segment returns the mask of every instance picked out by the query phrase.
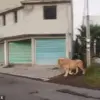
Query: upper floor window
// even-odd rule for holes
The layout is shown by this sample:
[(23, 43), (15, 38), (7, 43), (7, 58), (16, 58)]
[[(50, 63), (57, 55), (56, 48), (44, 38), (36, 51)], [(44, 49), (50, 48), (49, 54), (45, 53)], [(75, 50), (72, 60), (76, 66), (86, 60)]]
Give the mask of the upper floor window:
[(3, 15), (3, 24), (5, 27), (6, 23), (6, 15)]
[(14, 14), (14, 22), (17, 23), (18, 21), (17, 15), (17, 11), (15, 11)]
[(56, 6), (52, 5), (54, 6), (44, 6), (43, 9), (44, 13), (43, 11), (44, 15), (44, 19), (56, 19), (57, 17), (57, 10)]
[(3, 26), (3, 17), (4, 16), (0, 15), (0, 26)]

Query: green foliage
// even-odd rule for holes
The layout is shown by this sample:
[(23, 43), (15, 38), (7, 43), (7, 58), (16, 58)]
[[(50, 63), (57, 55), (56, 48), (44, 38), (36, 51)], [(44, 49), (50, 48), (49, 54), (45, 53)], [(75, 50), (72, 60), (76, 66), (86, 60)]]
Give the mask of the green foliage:
[[(90, 32), (91, 42), (91, 46), (93, 46), (93, 44), (94, 40), (100, 38), (100, 25), (95, 24), (97, 25), (92, 25), (91, 23), (90, 28)], [(80, 39), (82, 43), (82, 46), (85, 50), (86, 42), (86, 26), (82, 25), (82, 27), (81, 25), (79, 29), (78, 27), (78, 29), (80, 33), (81, 34), (76, 37)]]
[[(86, 26), (83, 25), (81, 26), (80, 26), (80, 28), (77, 29), (79, 30), (80, 33), (80, 35), (77, 35), (77, 38), (75, 43), (75, 53), (80, 53), (80, 52), (86, 54)], [(97, 40), (100, 38), (100, 25), (98, 25), (96, 24), (96, 25), (92, 25), (92, 24), (90, 25), (90, 36), (91, 36), (91, 53), (92, 55), (91, 56), (93, 56), (94, 54), (93, 54), (93, 44), (95, 39)], [(77, 43), (77, 39), (79, 39), (81, 41), (81, 45), (78, 45), (78, 43)], [(84, 56), (84, 55), (83, 55)], [(84, 58), (85, 58), (85, 57)]]
[(89, 85), (93, 87), (100, 87), (100, 65), (93, 65), (95, 64), (91, 65), (92, 66), (88, 67), (86, 73), (84, 77), (85, 82)]
[[(90, 27), (90, 32), (91, 40), (93, 40), (99, 37), (100, 35), (100, 25), (95, 24), (97, 25), (95, 25), (91, 24)], [(80, 33), (80, 37), (82, 38), (86, 38), (86, 26), (83, 26), (83, 25), (79, 28), (78, 29)]]
[[(84, 79), (85, 83), (89, 85), (89, 86), (96, 87), (100, 87), (100, 65), (94, 64), (93, 64), (87, 68), (86, 73), (84, 77)], [(97, 41), (100, 37), (100, 26), (98, 25), (90, 25), (90, 29), (91, 43), (91, 48), (92, 49), (93, 45), (93, 43), (96, 38)], [(86, 26), (82, 26), (78, 29), (80, 33), (80, 35), (78, 35), (77, 39), (78, 37), (81, 41), (82, 42), (81, 49), (82, 52), (86, 51)], [(92, 52), (92, 50), (91, 51), (91, 55), (92, 54), (91, 56), (93, 55)]]

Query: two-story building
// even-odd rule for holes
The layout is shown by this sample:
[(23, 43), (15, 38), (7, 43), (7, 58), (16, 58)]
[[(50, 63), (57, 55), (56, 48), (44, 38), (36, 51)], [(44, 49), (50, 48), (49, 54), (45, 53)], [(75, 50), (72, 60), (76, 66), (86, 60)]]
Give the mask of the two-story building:
[(22, 6), (17, 7), (4, 10), (5, 11), (0, 12), (0, 62), (3, 63), (5, 64), (3, 65), (14, 64), (30, 64), (35, 65), (33, 64), (40, 65), (53, 65), (57, 64), (58, 57), (59, 58), (65, 57), (70, 58), (72, 55), (72, 50), (73, 30), (73, 19), (72, 0), (25, 0), (21, 2)]

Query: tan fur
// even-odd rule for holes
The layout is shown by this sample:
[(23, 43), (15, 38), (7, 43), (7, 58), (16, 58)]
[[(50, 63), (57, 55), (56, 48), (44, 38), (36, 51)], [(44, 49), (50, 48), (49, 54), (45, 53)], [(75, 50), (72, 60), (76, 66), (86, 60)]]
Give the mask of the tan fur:
[(61, 69), (62, 67), (65, 71), (65, 75), (63, 76), (67, 77), (68, 73), (71, 74), (73, 74), (71, 71), (75, 69), (76, 69), (76, 73), (75, 74), (79, 73), (78, 72), (78, 68), (80, 68), (82, 71), (84, 75), (85, 73), (85, 69), (83, 65), (83, 61), (81, 60), (73, 60), (65, 58), (61, 58), (59, 59), (58, 60), (58, 65), (59, 65)]

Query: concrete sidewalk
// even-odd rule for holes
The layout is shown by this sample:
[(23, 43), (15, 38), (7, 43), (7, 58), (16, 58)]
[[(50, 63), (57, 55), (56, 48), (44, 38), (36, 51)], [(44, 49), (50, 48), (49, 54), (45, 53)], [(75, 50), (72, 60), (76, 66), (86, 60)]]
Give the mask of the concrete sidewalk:
[(0, 73), (12, 74), (13, 75), (23, 76), (31, 78), (41, 79), (45, 81), (48, 80), (49, 80), (49, 78), (56, 76), (62, 73), (60, 71), (59, 69), (55, 69), (54, 70), (55, 66), (43, 66), (45, 67), (41, 66), (36, 66), (32, 67), (27, 65), (25, 66), (26, 65), (21, 65), (17, 66), (19, 65), (14, 65), (14, 67), (4, 68), (5, 67), (0, 67)]

